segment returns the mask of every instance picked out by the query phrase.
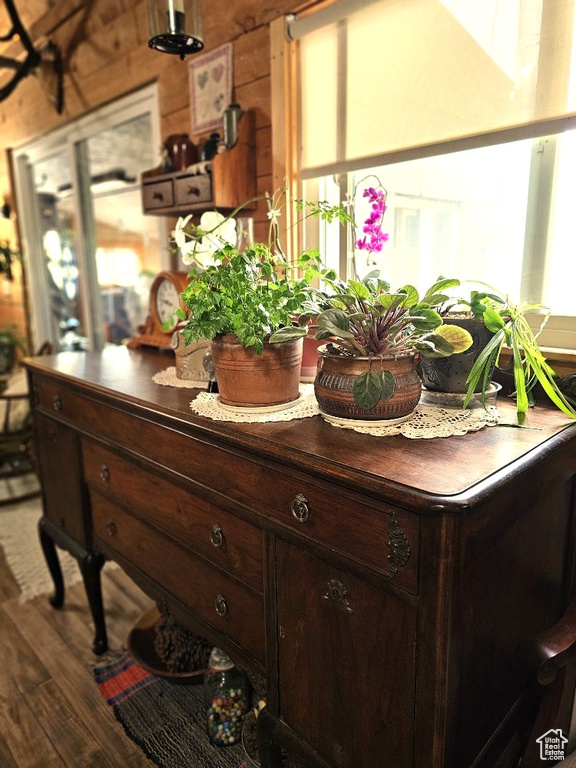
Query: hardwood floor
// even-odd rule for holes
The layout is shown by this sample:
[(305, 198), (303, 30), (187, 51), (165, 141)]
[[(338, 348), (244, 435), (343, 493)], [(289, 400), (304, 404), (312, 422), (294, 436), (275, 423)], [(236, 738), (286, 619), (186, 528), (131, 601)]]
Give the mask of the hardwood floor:
[[(58, 611), (51, 607), (46, 596), (24, 604), (18, 603), (19, 590), (6, 564), (0, 548), (0, 768), (153, 768), (152, 764), (125, 734), (93, 681), (92, 666), (97, 659), (91, 650), (93, 630), (82, 583), (67, 590), (64, 607)], [(111, 651), (123, 649), (129, 628), (139, 616), (152, 602), (118, 569), (102, 577)]]

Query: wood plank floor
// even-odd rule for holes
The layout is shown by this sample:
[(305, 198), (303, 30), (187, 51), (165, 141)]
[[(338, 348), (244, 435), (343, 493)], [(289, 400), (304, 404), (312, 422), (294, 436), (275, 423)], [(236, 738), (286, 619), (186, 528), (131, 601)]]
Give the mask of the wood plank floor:
[[(0, 548), (0, 768), (153, 768), (152, 764), (125, 734), (93, 681), (92, 666), (97, 659), (91, 650), (93, 631), (83, 586), (79, 583), (67, 591), (64, 608), (53, 610), (45, 596), (23, 605), (18, 602), (19, 590), (6, 564)], [(118, 569), (102, 577), (110, 648), (117, 651), (124, 647), (128, 631), (138, 616), (151, 605), (151, 601)]]

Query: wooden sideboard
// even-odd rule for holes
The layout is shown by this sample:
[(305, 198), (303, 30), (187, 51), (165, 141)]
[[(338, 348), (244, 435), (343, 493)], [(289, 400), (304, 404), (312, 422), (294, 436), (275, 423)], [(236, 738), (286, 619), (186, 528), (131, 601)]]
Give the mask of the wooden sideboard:
[[(96, 651), (106, 647), (98, 574), (104, 557), (114, 559), (152, 598), (163, 599), (177, 618), (267, 677), (267, 712), (334, 768), (507, 768), (534, 715), (532, 676), (517, 655), (520, 644), (557, 621), (574, 587), (574, 529), (576, 485), (576, 426), (557, 412), (540, 406), (528, 415), (527, 428), (493, 427), (459, 437), (416, 440), (376, 437), (336, 428), (318, 416), (291, 422), (240, 424), (200, 419), (188, 406), (196, 390), (157, 386), (150, 377), (171, 363), (163, 353), (118, 348), (99, 354), (69, 353), (27, 360), (36, 425), (45, 514), (41, 525), (42, 541), (54, 576), (59, 577), (54, 543), (72, 552), (80, 561), (96, 626)], [(503, 421), (514, 422), (514, 406), (503, 400), (499, 405)], [(59, 584), (54, 603), (64, 598)]]

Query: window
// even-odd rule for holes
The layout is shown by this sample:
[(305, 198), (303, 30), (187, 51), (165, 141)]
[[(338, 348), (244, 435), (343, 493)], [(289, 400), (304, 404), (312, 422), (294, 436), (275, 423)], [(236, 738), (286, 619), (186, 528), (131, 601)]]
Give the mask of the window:
[(49, 339), (57, 349), (99, 349), (108, 344), (118, 344), (135, 333), (139, 325), (145, 323), (151, 280), (155, 274), (168, 265), (163, 263), (164, 245), (158, 219), (142, 215), (139, 182), (141, 172), (155, 164), (156, 147), (160, 146), (156, 90), (152, 87), (117, 102), (41, 139), (27, 144), (14, 152), (18, 197), (30, 294), (35, 346)]
[[(391, 237), (378, 257), (371, 260), (337, 229), (313, 233), (310, 227), (323, 225), (308, 219), (305, 243), (321, 245), (322, 253), (342, 275), (363, 274), (377, 267), (394, 288), (410, 282), (423, 289), (441, 274), (487, 282), (523, 304), (542, 303), (554, 310), (541, 344), (576, 349), (576, 304), (569, 289), (576, 279), (576, 262), (570, 229), (573, 210), (571, 183), (576, 167), (576, 57), (574, 3), (564, 0), (548, 3), (538, 0), (341, 0), (319, 12), (289, 21), (289, 34), (299, 42), (299, 146), (296, 161), (304, 198), (312, 199), (319, 194), (334, 203), (354, 198), (356, 222), (364, 221), (363, 180), (375, 175), (388, 192), (385, 228)], [(334, 60), (333, 68), (320, 64)]]

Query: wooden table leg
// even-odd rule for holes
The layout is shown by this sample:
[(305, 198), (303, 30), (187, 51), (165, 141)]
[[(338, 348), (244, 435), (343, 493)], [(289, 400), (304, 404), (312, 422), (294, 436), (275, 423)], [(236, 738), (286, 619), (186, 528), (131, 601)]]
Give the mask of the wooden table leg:
[(52, 606), (56, 608), (62, 607), (64, 600), (64, 585), (62, 572), (54, 540), (46, 530), (46, 518), (41, 518), (38, 525), (40, 541), (44, 556), (54, 583), (55, 592), (49, 599)]
[(108, 648), (107, 637), (102, 595), (101, 582), (101, 571), (105, 561), (104, 555), (91, 553), (87, 553), (79, 559), (79, 564), (83, 577), (85, 589), (93, 620), (95, 629), (95, 635), (92, 647), (95, 654), (103, 654)]

